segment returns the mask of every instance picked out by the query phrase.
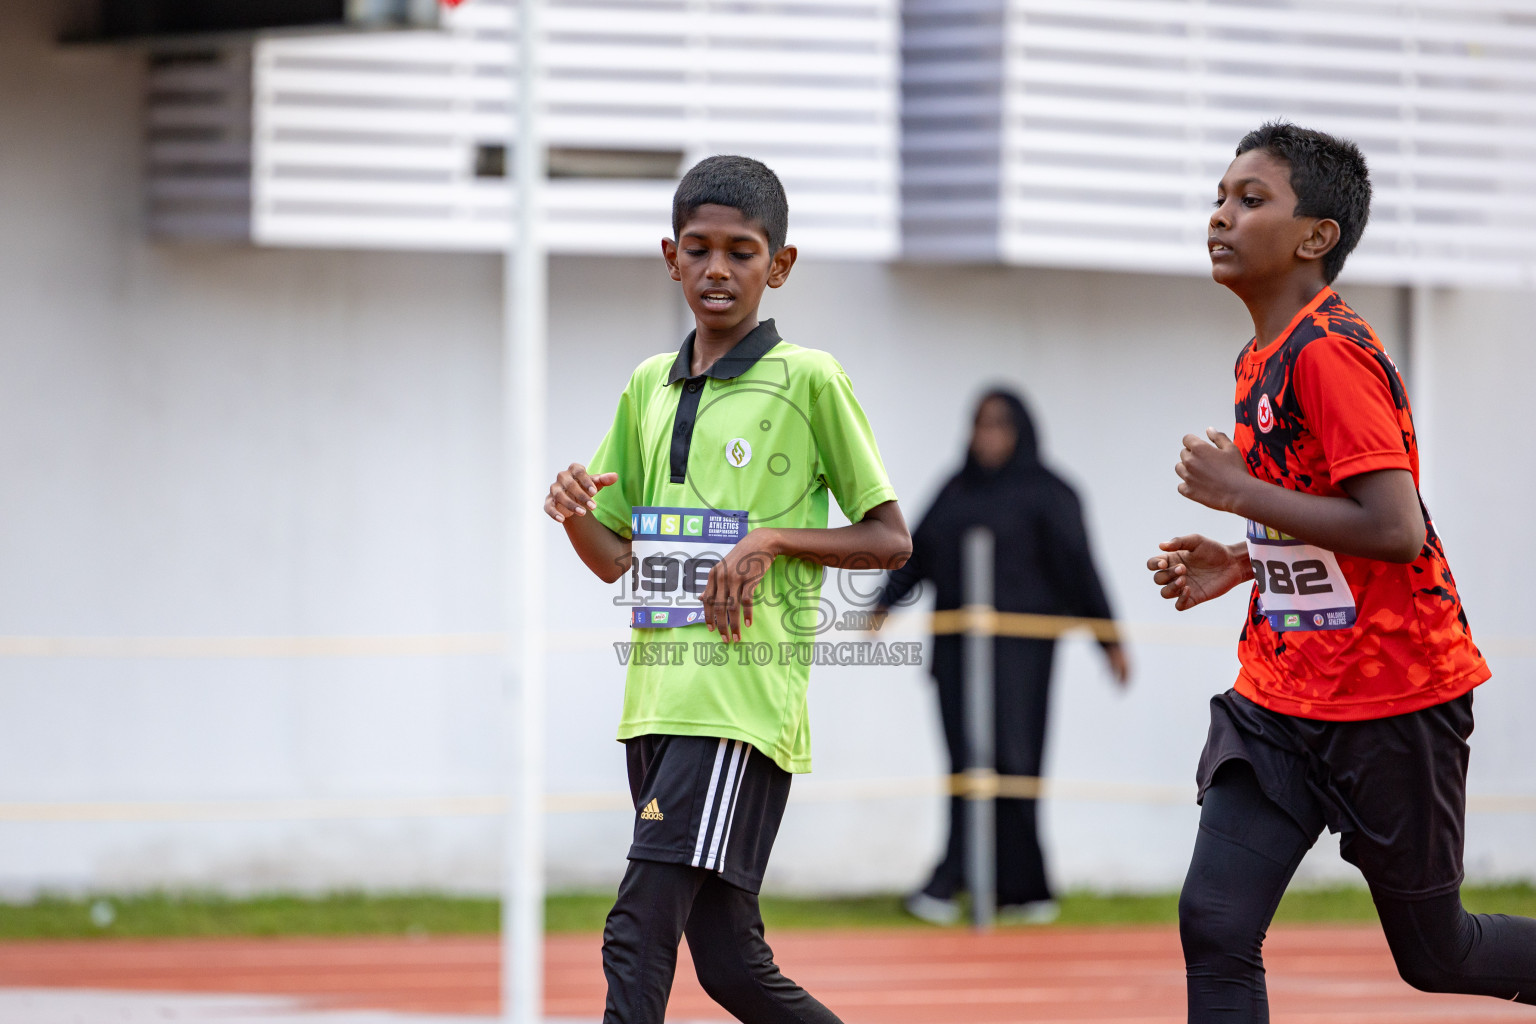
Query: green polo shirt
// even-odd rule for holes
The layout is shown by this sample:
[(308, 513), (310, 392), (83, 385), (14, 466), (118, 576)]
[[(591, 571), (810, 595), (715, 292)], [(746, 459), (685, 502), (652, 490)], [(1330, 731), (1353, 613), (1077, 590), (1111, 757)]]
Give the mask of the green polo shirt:
[[(619, 401), (612, 427), (589, 464), (590, 473), (618, 473), (618, 484), (599, 491), (595, 515), (605, 526), (629, 539), (634, 506), (745, 510), (750, 528), (827, 528), (829, 491), (851, 522), (858, 522), (872, 507), (895, 498), (869, 425), (845, 373), (832, 355), (783, 342), (770, 319), (761, 323), (702, 376), (690, 378), (694, 341), (691, 333), (679, 352), (654, 356), (637, 367)], [(776, 558), (755, 594), (753, 624), (742, 630), (742, 645), (726, 645), (701, 623), (666, 629), (632, 629), (632, 644), (681, 643), (668, 658), (630, 658), (619, 740), (655, 733), (746, 740), (789, 772), (808, 772), (811, 766), (807, 698), (810, 665), (797, 652), (829, 624), (831, 610), (820, 602), (823, 566), (783, 556)]]

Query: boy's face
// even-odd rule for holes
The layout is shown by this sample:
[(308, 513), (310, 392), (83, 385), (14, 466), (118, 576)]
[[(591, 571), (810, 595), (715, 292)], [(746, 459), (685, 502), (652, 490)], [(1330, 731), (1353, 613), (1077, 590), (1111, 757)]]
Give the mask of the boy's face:
[(681, 227), (677, 241), (662, 239), (663, 254), (672, 279), (682, 284), (685, 298), (700, 330), (718, 335), (729, 334), (750, 320), (754, 323), (764, 289), (783, 285), (796, 259), (796, 249), (787, 245), (771, 255), (768, 238), (760, 225), (743, 217), (740, 211), (732, 207), (708, 204), (699, 207)]
[(1301, 267), (1322, 274), (1320, 258), (1338, 241), (1338, 223), (1328, 219), (1294, 216), (1298, 199), (1290, 184), (1290, 164), (1262, 149), (1245, 152), (1234, 159), (1218, 186), (1215, 208), (1209, 220), (1208, 245), (1214, 280), (1240, 293), (1251, 291), (1255, 285), (1280, 282)]

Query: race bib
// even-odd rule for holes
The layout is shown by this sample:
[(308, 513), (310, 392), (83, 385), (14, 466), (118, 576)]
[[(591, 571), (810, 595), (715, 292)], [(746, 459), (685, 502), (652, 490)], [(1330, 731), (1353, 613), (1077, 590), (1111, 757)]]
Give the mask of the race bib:
[(702, 596), (710, 571), (747, 532), (747, 513), (743, 511), (665, 507), (636, 507), (632, 509), (632, 564), (625, 580), (623, 603), (632, 607), (631, 626), (647, 628), (679, 627), (703, 622)]
[(1352, 627), (1356, 620), (1356, 608), (1347, 582), (1332, 552), (1300, 541), (1250, 520), (1247, 529), (1247, 544), (1262, 611), (1275, 631), (1307, 631), (1340, 629)]

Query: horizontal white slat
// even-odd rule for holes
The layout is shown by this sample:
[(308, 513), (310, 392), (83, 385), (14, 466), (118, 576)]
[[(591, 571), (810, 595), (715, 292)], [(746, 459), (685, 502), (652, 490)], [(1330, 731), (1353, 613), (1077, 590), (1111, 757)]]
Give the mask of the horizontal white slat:
[(430, 183), (406, 183), (383, 181), (304, 179), (271, 178), (264, 183), (261, 199), (265, 202), (310, 202), (354, 206), (440, 206), (445, 208), (467, 205), (483, 206), (487, 208), (506, 207), (509, 190), (504, 187), (482, 186), (474, 182)]
[(407, 170), (456, 172), (469, 168), (473, 158), (472, 147), (466, 144), (427, 146), (270, 141), (263, 147), (264, 161), (273, 168), (293, 168), (310, 167)]
[(1193, 4), (1171, 0), (1011, 0), (1011, 12), (1016, 15), (1064, 15), (1081, 22), (1095, 17), (1125, 32), (1152, 21), (1179, 27), (1191, 24), (1226, 30), (1245, 30), (1258, 33), (1303, 32), (1334, 38), (1374, 39), (1396, 43), (1404, 38), (1433, 44), (1447, 39), (1496, 46), (1526, 46), (1536, 49), (1536, 29), (1489, 18), (1407, 18), (1368, 13), (1339, 4), (1315, 5), (1310, 10), (1298, 7), (1288, 10), (1265, 4)]
[[(1207, 209), (1215, 192), (1216, 180), (1186, 174), (1043, 165), (1010, 160), (1004, 178), (1007, 188), (1050, 188), (1101, 192), (1107, 201), (1127, 202), (1143, 197), (1182, 202)], [(1471, 187), (1461, 189), (1420, 187), (1411, 190), (1378, 186), (1374, 191), (1373, 206), (1377, 209), (1404, 207), (1419, 211), (1421, 215), (1456, 212), (1479, 215), (1488, 212), (1489, 196), (1485, 188)], [(1522, 192), (1498, 196), (1499, 217), (1513, 221), (1536, 216), (1536, 193)]]
[(275, 68), (263, 72), (260, 85), (266, 95), (289, 93), (341, 98), (393, 98), (466, 102), (489, 99), (505, 103), (512, 94), (505, 78), (434, 73), (403, 66), (386, 70), (322, 70)]
[[(264, 182), (262, 203), (323, 203), (344, 206), (433, 206), (445, 208), (467, 206), (489, 211), (509, 207), (509, 189), (476, 182), (435, 184), (362, 181), (301, 180), (278, 178)], [(670, 188), (641, 190), (591, 186), (577, 190), (551, 190), (547, 197), (547, 206), (553, 216), (565, 211), (575, 215), (605, 217), (632, 212), (649, 214), (670, 209)], [(874, 194), (796, 192), (790, 199), (797, 216), (886, 217), (894, 213), (891, 197)], [(228, 182), (193, 179), (161, 181), (169, 194), (206, 197), (247, 194), (250, 186), (244, 181)]]
[(891, 36), (888, 21), (873, 10), (863, 17), (785, 16), (749, 10), (708, 9), (700, 17), (687, 12), (669, 13), (633, 9), (627, 6), (615, 6), (598, 12), (551, 7), (544, 12), (545, 29), (551, 34), (623, 36), (642, 38), (693, 36), (712, 42), (730, 39), (748, 39), (760, 43), (837, 43), (854, 50), (858, 44), (883, 43)]
[(550, 104), (589, 104), (612, 107), (675, 104), (698, 105), (702, 99), (710, 111), (761, 111), (778, 112), (788, 119), (802, 114), (845, 111), (860, 113), (893, 111), (897, 104), (891, 88), (807, 86), (783, 84), (773, 87), (729, 85), (711, 82), (703, 96), (684, 83), (655, 84), (644, 82), (626, 82), (618, 89), (613, 82), (558, 79), (546, 83), (544, 92)]
[[(770, 61), (765, 63), (763, 50), (721, 43), (685, 50), (674, 47), (637, 47), (553, 39), (540, 54), (547, 68), (554, 72), (599, 71), (606, 73), (615, 71), (724, 74), (747, 74), (758, 80), (767, 79), (791, 81), (804, 75), (822, 81), (888, 79), (892, 70), (891, 56), (883, 53), (843, 52), (831, 59), (821, 51), (802, 49), (775, 49)], [(687, 52), (687, 68), (681, 67), (679, 53)]]
[(479, 40), (443, 32), (392, 31), (380, 33), (354, 33), (338, 35), (299, 35), (265, 39), (258, 44), (258, 54), (271, 61), (344, 60), (396, 61), (422, 64), (455, 62), (461, 60), (499, 66), (506, 64), (509, 53), (509, 42), (502, 40)]
[[(642, 47), (554, 40), (543, 50), (544, 66), (558, 75), (579, 72), (685, 73), (682, 63), (686, 55), (688, 73), (747, 76), (756, 81), (768, 80), (790, 82), (802, 76), (830, 82), (845, 80), (867, 83), (872, 78), (888, 78), (893, 66), (889, 54), (866, 52), (828, 54), (818, 51), (798, 49), (774, 51), (769, 65), (763, 67), (763, 49), (716, 44), (706, 48), (648, 46)], [(289, 39), (269, 44), (283, 47), (268, 58), (275, 69), (286, 72), (450, 74), (455, 66), (474, 67), (476, 78), (505, 83), (508, 53), (506, 44), (469, 40), (438, 39), (432, 48), (402, 47), (399, 40), (379, 38), (346, 41), (321, 50), (312, 43), (306, 52), (291, 51)]]
[[(1373, 104), (1388, 108), (1395, 114), (1406, 101), (1419, 111), (1484, 112), (1536, 115), (1536, 67), (1532, 67), (1532, 89), (1502, 94), (1470, 91), (1455, 85), (1421, 85), (1406, 93), (1401, 83), (1383, 84), (1351, 83), (1346, 91), (1336, 82), (1319, 80), (1302, 72), (1280, 78), (1196, 70), (1171, 71), (1143, 68), (1108, 69), (1091, 65), (1015, 58), (1009, 62), (1014, 88), (1028, 89), (1042, 85), (1134, 89), (1139, 91), (1220, 96), (1226, 104), (1243, 97), (1271, 100), (1281, 90), (1289, 102), (1304, 101), (1355, 108)], [(1277, 63), (1284, 63), (1284, 53), (1276, 52)]]
[[(1073, 157), (1125, 159), (1133, 152), (1137, 164), (1192, 163), (1220, 171), (1231, 161), (1241, 133), (1232, 134), (1229, 142), (1187, 142), (1181, 139), (1137, 141), (1132, 152), (1124, 136), (1100, 132), (1071, 132), (1032, 127), (1015, 136), (1007, 158), (1027, 164), (1045, 160), (1059, 162)], [(1492, 161), (1480, 159), (1469, 163), (1467, 158), (1376, 149), (1366, 153), (1374, 175), (1414, 172), (1423, 175), (1446, 177), (1466, 177), (1492, 185), (1499, 183), (1524, 184), (1536, 177), (1536, 161)]]
[[(1379, 83), (1410, 75), (1425, 87), (1436, 88), (1437, 80), (1452, 79), (1497, 80), (1530, 88), (1536, 81), (1536, 66), (1529, 60), (1453, 57), (1431, 52), (1409, 54), (1394, 50), (1358, 50), (1349, 47), (1261, 41), (1222, 40), (1217, 44), (1197, 39), (1175, 37), (1157, 42), (1160, 59), (1181, 61), (1186, 68), (1201, 62), (1232, 68), (1264, 69), (1264, 80), (1332, 81), (1341, 96), (1353, 96), (1363, 73), (1371, 73)], [(1145, 57), (1145, 40), (1134, 37), (1102, 36), (1083, 29), (1029, 26), (1014, 40), (1007, 57), (1009, 71), (1026, 74), (1032, 66), (1076, 66), (1111, 75), (1118, 69), (1109, 58)], [(1167, 69), (1139, 68), (1134, 71), (1154, 76)], [(1348, 82), (1339, 80), (1340, 70), (1350, 73)], [(1084, 53), (1097, 53), (1100, 59), (1085, 59)]]
[[(427, 222), (409, 218), (370, 217), (366, 218), (307, 214), (300, 216), (276, 216), (265, 219), (254, 240), (270, 246), (370, 248), (412, 250), (500, 251), (507, 244), (510, 232), (504, 223), (483, 221)], [(653, 256), (659, 239), (671, 226), (663, 222), (620, 225), (563, 222), (555, 220), (545, 230), (554, 253)], [(897, 254), (897, 237), (894, 229), (819, 228), (813, 224), (794, 228), (789, 239), (809, 258), (890, 259)]]
[(464, 135), (489, 139), (500, 139), (507, 135), (506, 117), (463, 110), (435, 111), (380, 110), (352, 108), (290, 106), (267, 104), (264, 110), (264, 127), (273, 131), (292, 129), (320, 131), (436, 136)]
[(546, 123), (551, 145), (604, 147), (665, 148), (696, 142), (706, 152), (723, 152), (722, 147), (755, 147), (794, 146), (803, 151), (818, 147), (890, 147), (893, 154), (896, 140), (894, 127), (883, 124), (827, 124), (772, 120), (728, 120), (724, 117), (693, 125), (684, 120), (634, 116), (624, 117), (563, 117), (553, 114)]
[[(1301, 46), (1284, 43), (1287, 60), (1283, 66), (1301, 73), (1311, 68), (1324, 75), (1337, 75), (1341, 68), (1381, 73), (1417, 71), (1423, 74), (1483, 73), (1490, 76), (1512, 72), (1522, 79), (1530, 75), (1523, 62), (1491, 57), (1486, 65), (1478, 61), (1462, 61), (1431, 53), (1412, 57), (1400, 50), (1352, 47), (1332, 37)], [(1028, 24), (1010, 40), (1010, 56), (1026, 59), (1048, 55), (1060, 61), (1068, 53), (1081, 62), (1083, 54), (1095, 54), (1103, 58), (1146, 58), (1150, 41), (1144, 35), (1123, 31), (1098, 31), (1076, 26)], [(1199, 60), (1270, 67), (1281, 65), (1276, 56), (1276, 42), (1263, 40), (1209, 40), (1196, 35), (1156, 36), (1156, 56), (1163, 60)]]
[[(1170, 102), (1150, 102), (1132, 107), (1115, 101), (1023, 93), (1013, 98), (1010, 111), (1021, 117), (1071, 118), (1087, 123), (1148, 126), (1179, 130), (1190, 126), (1237, 132), (1237, 137), (1263, 120), (1295, 108), (1278, 96), (1269, 111), (1242, 111), (1203, 106), (1180, 105)], [(1344, 111), (1304, 118), (1309, 124), (1364, 141), (1374, 135), (1390, 135), (1417, 142), (1480, 146), (1488, 144), (1488, 127), (1460, 122), (1401, 121), (1384, 117), (1372, 118)], [(1510, 149), (1536, 153), (1536, 139), (1512, 133), (1505, 142)]]

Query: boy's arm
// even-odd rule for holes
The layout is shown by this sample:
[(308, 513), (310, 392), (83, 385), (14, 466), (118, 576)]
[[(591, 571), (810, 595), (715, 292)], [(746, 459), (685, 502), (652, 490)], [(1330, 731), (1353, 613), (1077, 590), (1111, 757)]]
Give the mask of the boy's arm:
[(845, 527), (821, 529), (781, 529), (766, 527), (750, 531), (710, 573), (702, 599), (704, 605), (706, 626), (728, 642), (741, 640), (741, 628), (752, 624), (752, 594), (776, 557), (783, 555), (837, 568), (864, 569), (896, 569), (905, 563), (912, 550), (911, 539), (898, 503), (892, 499), (872, 507), (858, 522)]
[(1411, 473), (1403, 469), (1383, 469), (1348, 477), (1339, 484), (1348, 497), (1332, 497), (1294, 491), (1259, 480), (1249, 474), (1239, 450), (1225, 434), (1208, 428), (1209, 443), (1194, 434), (1187, 435), (1176, 471), (1180, 478), (1179, 493), (1211, 508), (1234, 513), (1333, 552), (1404, 564), (1416, 560), (1426, 539), (1426, 525)]
[(618, 475), (612, 472), (593, 476), (580, 463), (574, 463), (558, 474), (544, 502), (544, 510), (551, 518), (564, 525), (568, 539), (583, 563), (605, 582), (611, 583), (620, 578), (630, 565), (631, 543), (587, 513), (596, 508), (595, 497), (600, 490), (618, 483)]

